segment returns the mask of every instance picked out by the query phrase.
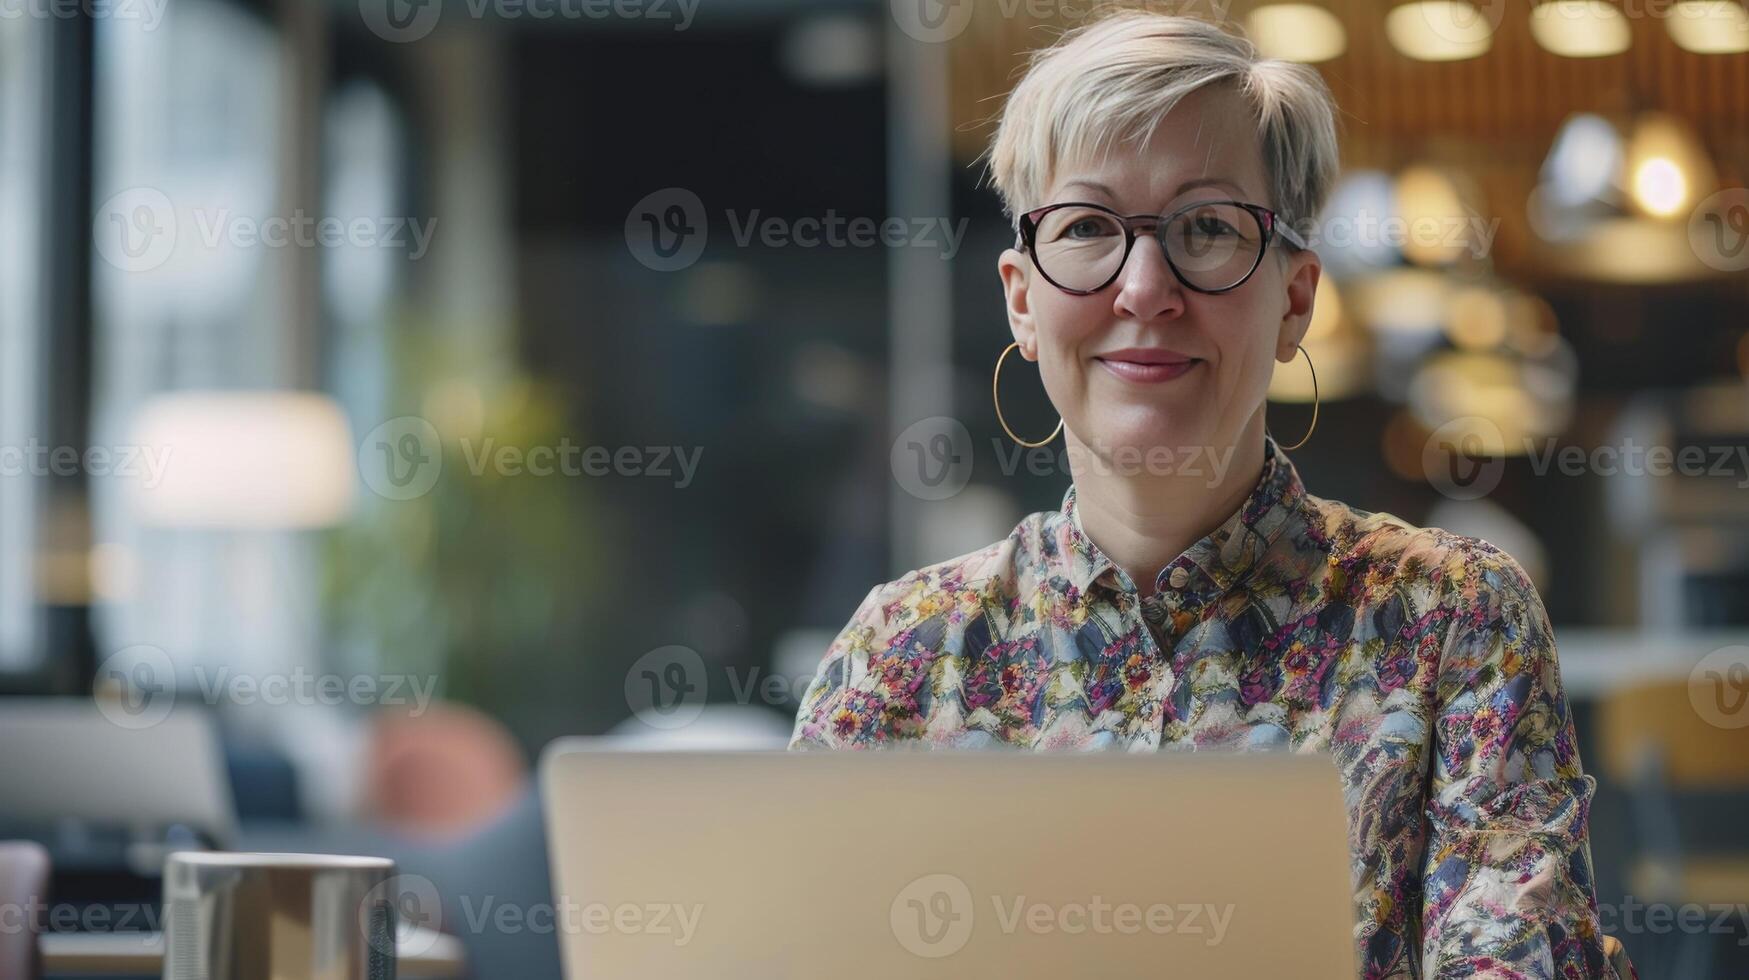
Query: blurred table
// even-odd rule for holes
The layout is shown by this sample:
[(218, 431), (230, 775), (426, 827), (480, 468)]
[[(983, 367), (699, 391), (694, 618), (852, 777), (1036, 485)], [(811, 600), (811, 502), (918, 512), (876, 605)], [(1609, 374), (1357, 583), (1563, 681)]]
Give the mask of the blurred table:
[[(84, 976), (162, 976), (164, 944), (161, 932), (88, 932), (83, 933), (46, 933), (40, 939), (45, 975), (72, 974)], [(466, 959), (461, 943), (455, 937), (415, 927), (398, 944), (396, 973), (398, 977), (421, 978), (463, 978), (466, 974)]]

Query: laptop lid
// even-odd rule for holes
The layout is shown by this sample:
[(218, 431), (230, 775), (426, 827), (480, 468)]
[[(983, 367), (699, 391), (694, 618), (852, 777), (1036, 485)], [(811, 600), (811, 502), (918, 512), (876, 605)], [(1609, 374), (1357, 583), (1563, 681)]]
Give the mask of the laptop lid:
[(1023, 752), (623, 752), (575, 738), (550, 745), (541, 765), (555, 893), (555, 918), (568, 978), (731, 978), (1136, 977), (1353, 979), (1356, 968), (1346, 817), (1337, 771), (1325, 756), (1274, 754), (1042, 754)]

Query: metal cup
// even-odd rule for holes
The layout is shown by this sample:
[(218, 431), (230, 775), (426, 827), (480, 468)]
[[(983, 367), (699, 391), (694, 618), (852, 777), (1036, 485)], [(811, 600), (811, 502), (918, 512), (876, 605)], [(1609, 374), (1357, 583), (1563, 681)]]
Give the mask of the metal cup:
[(396, 910), (391, 892), (395, 863), (384, 858), (323, 855), (184, 851), (168, 855), (164, 867), (165, 980), (392, 980), (395, 976)]

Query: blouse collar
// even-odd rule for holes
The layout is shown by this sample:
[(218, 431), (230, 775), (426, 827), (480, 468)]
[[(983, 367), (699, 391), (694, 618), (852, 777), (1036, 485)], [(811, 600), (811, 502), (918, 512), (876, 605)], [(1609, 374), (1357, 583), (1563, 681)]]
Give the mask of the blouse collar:
[[(1238, 509), (1218, 527), (1159, 571), (1155, 590), (1161, 594), (1199, 594), (1206, 599), (1225, 593), (1265, 554), (1299, 513), (1306, 493), (1295, 466), (1270, 436), (1265, 435), (1264, 465), (1258, 483)], [(1128, 576), (1083, 532), (1075, 497), (1075, 488), (1072, 483), (1063, 498), (1059, 536), (1071, 583), (1083, 593), (1103, 578), (1110, 588), (1133, 591)]]

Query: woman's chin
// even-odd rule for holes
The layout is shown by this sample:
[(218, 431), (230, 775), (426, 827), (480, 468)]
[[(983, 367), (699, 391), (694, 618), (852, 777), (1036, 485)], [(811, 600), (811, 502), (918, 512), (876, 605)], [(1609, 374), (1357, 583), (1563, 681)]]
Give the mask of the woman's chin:
[(1118, 452), (1133, 456), (1151, 451), (1178, 451), (1201, 445), (1207, 441), (1190, 427), (1182, 424), (1172, 424), (1163, 422), (1109, 426), (1099, 429), (1092, 440), (1087, 441), (1089, 448), (1102, 455)]

